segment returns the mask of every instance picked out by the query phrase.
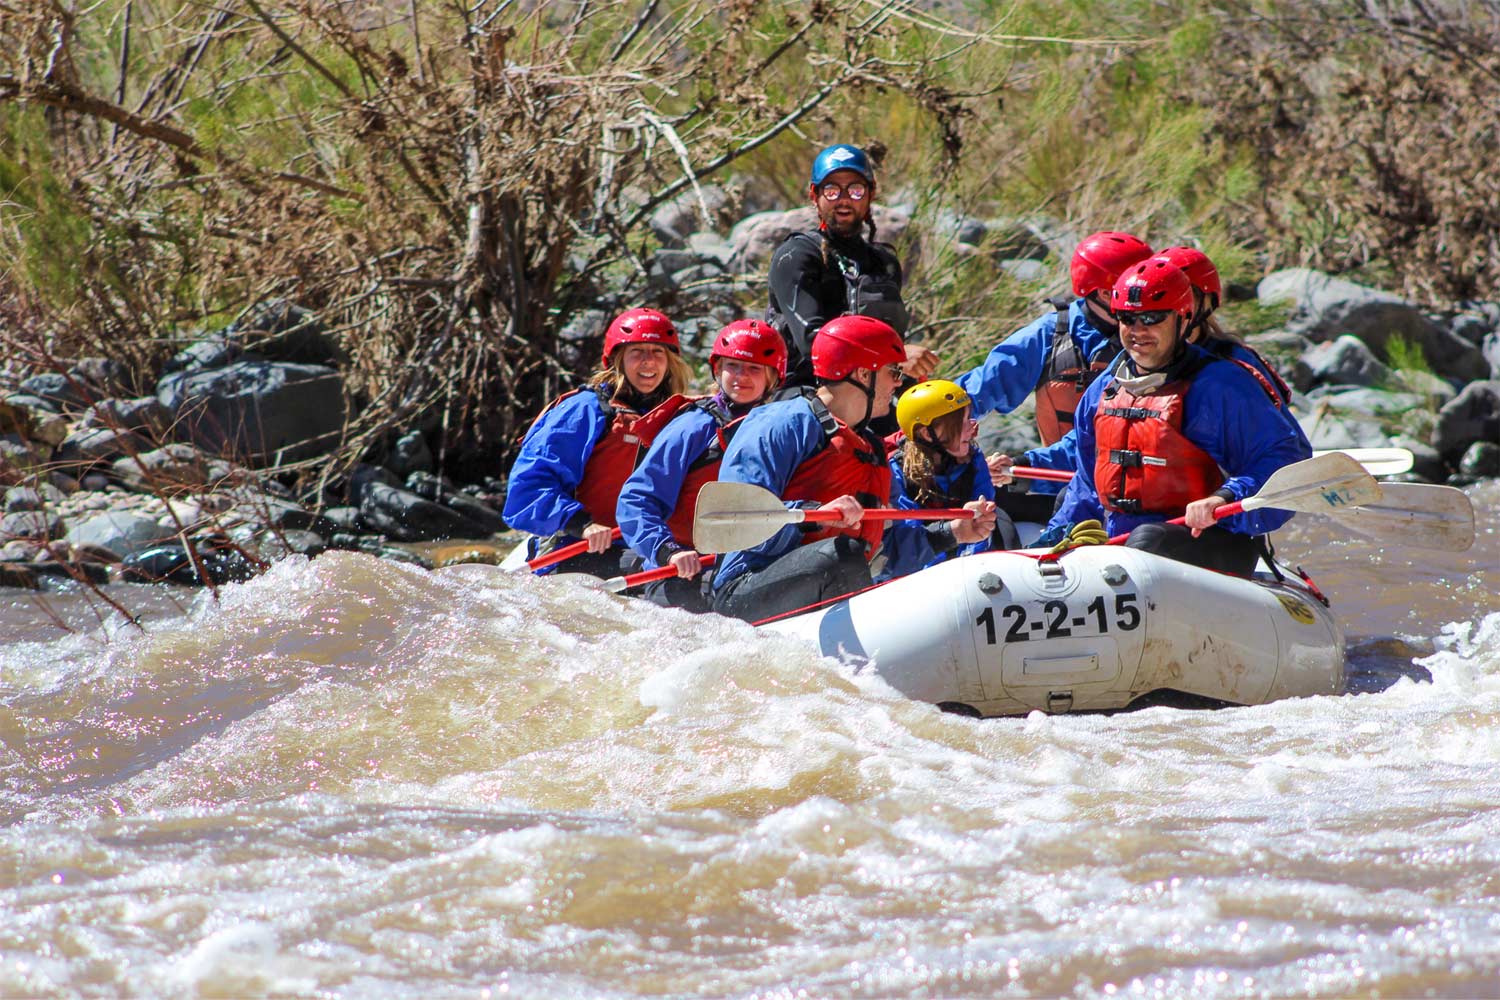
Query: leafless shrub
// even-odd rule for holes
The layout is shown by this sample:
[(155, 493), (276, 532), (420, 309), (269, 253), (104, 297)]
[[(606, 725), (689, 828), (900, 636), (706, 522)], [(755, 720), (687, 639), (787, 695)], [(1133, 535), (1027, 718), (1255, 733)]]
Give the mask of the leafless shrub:
[[(67, 192), (34, 212), (83, 221), (77, 295), (49, 302), (49, 323), (79, 340), (106, 338), (143, 361), (159, 362), (183, 327), (235, 314), (270, 296), (283, 296), (319, 311), (350, 360), (345, 373), (352, 417), (323, 475), (338, 471), (405, 425), (435, 415), (443, 443), (492, 471), (529, 419), (584, 363), (563, 350), (556, 333), (569, 312), (596, 300), (605, 274), (619, 287), (644, 287), (639, 225), (656, 206), (815, 116), (835, 93), (881, 88), (901, 90), (936, 120), (950, 156), (961, 149), (965, 100), (941, 80), (943, 61), (987, 39), (958, 31), (915, 42), (936, 21), (899, 3), (821, 2), (767, 11), (752, 2), (398, 5), (301, 0), (275, 5), (239, 0), (213, 6), (107, 0), (82, 10), (42, 0), (0, 18), (0, 101), (44, 110), (50, 166)], [(0, 243), (34, 252), (38, 226), (0, 226)]]
[(1217, 128), (1229, 139), (1250, 145), (1263, 181), (1257, 202), (1248, 206), (1244, 236), (1264, 246), (1272, 266), (1306, 264), (1337, 272), (1369, 267), (1421, 301), (1446, 302), (1494, 296), (1500, 292), (1500, 2), (1347, 1), (1317, 5), (1229, 3), (1223, 6), (1237, 21), (1224, 33), (1218, 59), (1205, 67), (1204, 90), (1216, 94)]

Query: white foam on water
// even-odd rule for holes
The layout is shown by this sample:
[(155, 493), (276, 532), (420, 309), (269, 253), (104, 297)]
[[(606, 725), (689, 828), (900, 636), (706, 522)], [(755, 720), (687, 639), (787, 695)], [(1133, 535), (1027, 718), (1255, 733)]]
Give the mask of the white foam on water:
[[(791, 639), (606, 594), (586, 586), (470, 566), (428, 574), (357, 555), (288, 561), (140, 634), (52, 643), (61, 665), (5, 705), (1, 845), (15, 875), (0, 887), (0, 911), (23, 915), (0, 950), (0, 992), (471, 994), (487, 989), (534, 996), (851, 994), (1200, 996), (1467, 993), (1500, 975), (1500, 742), (1500, 612), (1442, 628), (1422, 661), (1432, 682), (1400, 681), (1375, 694), (1297, 700), (1246, 709), (976, 721), (945, 715)], [(44, 655), (0, 646), (0, 665)]]

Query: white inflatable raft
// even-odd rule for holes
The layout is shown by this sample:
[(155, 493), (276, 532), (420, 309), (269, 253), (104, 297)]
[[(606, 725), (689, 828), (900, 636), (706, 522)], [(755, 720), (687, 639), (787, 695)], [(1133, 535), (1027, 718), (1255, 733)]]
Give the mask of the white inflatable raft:
[(996, 551), (948, 561), (812, 613), (768, 624), (761, 628), (809, 639), (825, 654), (867, 665), (901, 693), (958, 711), (987, 716), (1121, 709), (1139, 701), (1172, 701), (1171, 694), (1239, 705), (1262, 704), (1285, 698), (1339, 693), (1344, 685), (1344, 635), (1325, 606), (1297, 581), (1277, 582), (1269, 573), (1246, 581), (1117, 545), (1079, 548), (1055, 562), (1041, 563), (1026, 555)]

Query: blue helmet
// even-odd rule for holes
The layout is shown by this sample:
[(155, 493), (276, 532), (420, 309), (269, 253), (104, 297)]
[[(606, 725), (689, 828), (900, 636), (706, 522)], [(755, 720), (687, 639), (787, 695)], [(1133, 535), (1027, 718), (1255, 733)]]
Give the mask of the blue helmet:
[(827, 176), (839, 170), (852, 170), (860, 174), (868, 181), (873, 181), (873, 172), (867, 156), (864, 151), (855, 146), (847, 144), (836, 144), (825, 148), (818, 153), (813, 162), (811, 172), (811, 184), (815, 186), (820, 185)]

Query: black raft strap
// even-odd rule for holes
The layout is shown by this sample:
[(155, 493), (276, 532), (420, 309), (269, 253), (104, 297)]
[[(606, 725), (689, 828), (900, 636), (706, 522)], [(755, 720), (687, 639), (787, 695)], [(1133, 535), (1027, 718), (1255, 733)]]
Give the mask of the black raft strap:
[(1111, 449), (1109, 453), (1109, 463), (1126, 468), (1139, 468), (1144, 465), (1142, 453), (1138, 450)]

